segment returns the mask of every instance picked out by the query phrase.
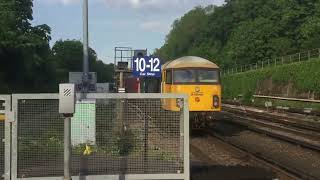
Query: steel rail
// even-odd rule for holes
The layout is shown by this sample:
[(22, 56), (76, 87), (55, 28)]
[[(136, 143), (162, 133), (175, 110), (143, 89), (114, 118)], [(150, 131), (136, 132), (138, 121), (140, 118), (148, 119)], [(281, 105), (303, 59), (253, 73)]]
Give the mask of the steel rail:
[[(320, 151), (320, 142), (318, 143), (313, 140), (320, 137), (320, 134), (311, 135), (307, 132), (299, 131), (285, 127), (282, 127), (271, 123), (263, 122), (259, 122), (259, 120), (254, 119), (250, 119), (247, 117), (243, 117), (234, 115), (230, 115), (234, 118), (241, 119), (239, 120), (231, 119), (224, 121), (227, 122), (232, 123), (247, 127), (249, 130), (254, 131), (258, 133), (264, 134), (274, 138), (278, 139), (307, 148), (316, 151)], [(302, 138), (307, 140), (307, 141), (287, 135), (282, 134), (278, 132), (278, 133), (274, 130), (279, 130), (283, 132), (296, 133), (300, 134)]]
[(292, 117), (285, 117), (269, 113), (263, 112), (257, 112), (249, 110), (242, 111), (239, 109), (228, 107), (224, 106), (223, 112), (224, 111), (225, 111), (238, 114), (245, 115), (250, 117), (257, 118), (260, 120), (264, 120), (271, 121), (273, 122), (282, 124), (287, 125), (298, 128), (318, 132), (320, 131), (320, 123), (316, 122), (308, 121), (299, 119)]
[(272, 169), (279, 173), (288, 177), (291, 179), (309, 179), (320, 180), (320, 178), (319, 177), (315, 177), (309, 174), (305, 173), (305, 171), (293, 168), (289, 168), (291, 167), (286, 164), (283, 164), (274, 160), (269, 157), (265, 156), (257, 151), (248, 150), (248, 149), (243, 146), (228, 140), (222, 136), (208, 129), (205, 129), (201, 131), (203, 131), (214, 138), (220, 140), (222, 144), (223, 143), (227, 145), (237, 151), (248, 155), (256, 161), (259, 162)]
[(320, 133), (316, 131), (312, 131), (289, 126), (289, 127), (284, 124), (280, 123), (271, 122), (259, 119), (243, 116), (235, 114), (228, 112), (221, 112), (224, 114), (239, 118), (240, 119), (245, 120), (244, 122), (242, 121), (240, 122), (246, 123), (245, 121), (250, 122), (250, 124), (255, 124), (263, 126), (268, 127), (279, 130), (286, 131), (290, 133), (293, 133), (298, 134), (306, 138), (313, 139), (317, 140), (320, 139)]

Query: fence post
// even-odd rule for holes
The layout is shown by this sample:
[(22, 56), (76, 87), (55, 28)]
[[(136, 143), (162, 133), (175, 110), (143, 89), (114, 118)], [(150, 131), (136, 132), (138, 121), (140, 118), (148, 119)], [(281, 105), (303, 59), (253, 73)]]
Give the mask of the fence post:
[(270, 59), (268, 59), (268, 66), (270, 66)]
[(71, 178), (71, 117), (66, 117), (64, 121), (64, 180), (70, 180)]
[(256, 63), (256, 69), (258, 69), (258, 63)]
[(298, 53), (299, 57), (298, 60), (300, 63), (301, 59), (301, 53)]
[(312, 59), (311, 58), (311, 54), (309, 49), (308, 54), (308, 60)]
[(275, 66), (277, 66), (277, 60), (276, 62), (277, 58), (275, 58), (274, 63), (275, 61)]
[(262, 60), (262, 70), (264, 67), (264, 62)]

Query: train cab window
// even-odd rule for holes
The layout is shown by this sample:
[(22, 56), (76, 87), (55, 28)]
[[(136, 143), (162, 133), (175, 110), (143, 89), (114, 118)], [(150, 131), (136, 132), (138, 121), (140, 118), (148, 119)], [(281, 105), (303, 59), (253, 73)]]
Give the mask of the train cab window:
[(219, 81), (219, 72), (216, 70), (198, 70), (198, 82), (201, 83), (218, 83)]
[(175, 69), (173, 72), (173, 80), (174, 84), (197, 84), (195, 83), (204, 84), (214, 84), (219, 83), (219, 71), (215, 69)]
[(174, 78), (174, 83), (195, 83), (196, 81), (196, 71), (192, 69), (182, 69), (180, 70), (174, 70), (173, 76)]
[(171, 70), (167, 70), (166, 73), (166, 84), (171, 84), (172, 82), (172, 71)]

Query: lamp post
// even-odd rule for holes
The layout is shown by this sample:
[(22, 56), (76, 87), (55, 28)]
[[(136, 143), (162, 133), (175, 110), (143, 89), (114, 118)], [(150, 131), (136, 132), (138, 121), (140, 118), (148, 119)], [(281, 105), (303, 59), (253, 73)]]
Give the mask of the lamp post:
[(83, 79), (82, 77), (83, 83), (83, 92), (86, 93), (87, 93), (89, 89), (88, 85), (89, 79), (88, 80), (89, 74), (89, 66), (88, 49), (89, 40), (88, 35), (88, 0), (83, 0)]

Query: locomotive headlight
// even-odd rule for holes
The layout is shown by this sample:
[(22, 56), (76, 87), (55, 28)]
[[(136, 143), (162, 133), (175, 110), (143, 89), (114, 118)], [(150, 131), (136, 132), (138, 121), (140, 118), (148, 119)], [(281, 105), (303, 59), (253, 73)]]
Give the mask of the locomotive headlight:
[(213, 107), (215, 108), (219, 108), (220, 101), (219, 103), (219, 98), (216, 94), (214, 97), (213, 95)]

